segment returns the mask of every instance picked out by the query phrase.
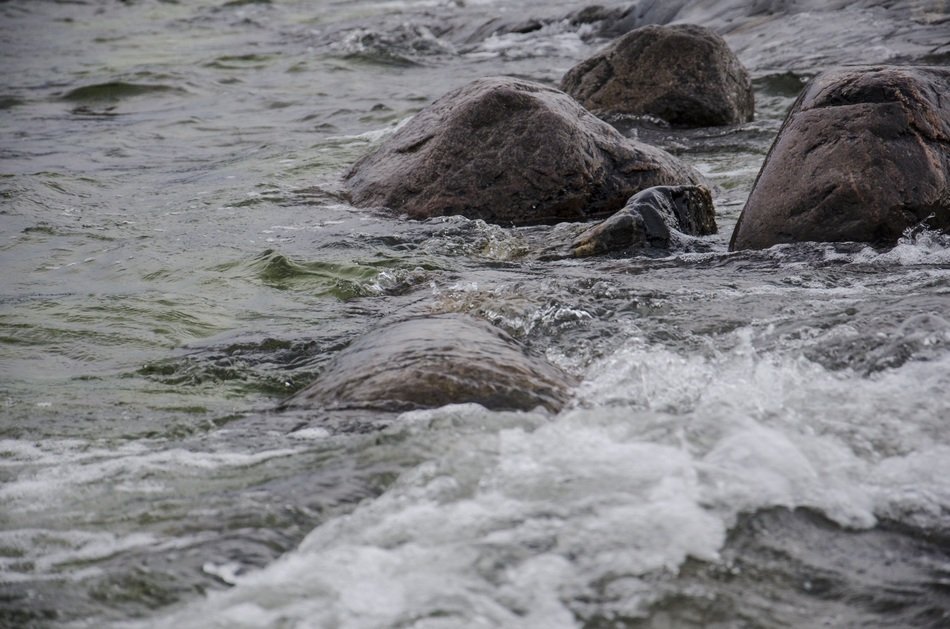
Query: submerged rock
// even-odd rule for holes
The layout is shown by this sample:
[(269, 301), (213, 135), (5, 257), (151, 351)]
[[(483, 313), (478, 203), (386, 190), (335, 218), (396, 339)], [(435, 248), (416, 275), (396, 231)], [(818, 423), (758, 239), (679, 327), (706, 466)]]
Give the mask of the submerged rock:
[(843, 68), (818, 75), (807, 87), (789, 113), (761, 169), (730, 241), (731, 250), (766, 248), (779, 243), (806, 241), (855, 241), (892, 245), (907, 228), (923, 223), (944, 230), (950, 228), (950, 67), (875, 66)]
[(682, 24), (671, 26), (647, 26), (631, 31), (591, 57), (570, 69), (563, 78), (561, 88), (594, 114), (624, 114), (657, 116), (674, 126), (685, 127), (727, 125), (753, 120), (754, 104), (751, 82), (748, 73), (723, 39), (711, 30), (697, 25)]
[(632, 247), (643, 248), (669, 249), (676, 239), (683, 235), (702, 236), (716, 233), (715, 211), (709, 190), (703, 186), (662, 186), (647, 189), (633, 196), (626, 206), (606, 220), (578, 236), (569, 247), (574, 257), (581, 257), (627, 249)]
[(570, 397), (571, 378), (543, 358), (530, 356), (524, 347), (509, 335), (485, 322), (466, 315), (447, 314), (405, 320), (376, 330), (357, 340), (333, 359), (324, 372), (314, 383), (285, 402), (283, 406), (337, 410), (366, 409), (397, 411), (436, 407), (458, 403), (477, 403), (494, 410), (530, 410), (540, 406), (556, 413)]
[(343, 178), (355, 206), (384, 206), (417, 219), (454, 214), (501, 224), (520, 225), (575, 221), (606, 216), (622, 207), (631, 194), (655, 185), (697, 184), (703, 180), (700, 174), (661, 149), (626, 139), (612, 127), (592, 115), (563, 92), (539, 84), (512, 78), (482, 78), (446, 95), (414, 117), (373, 152), (358, 160)]

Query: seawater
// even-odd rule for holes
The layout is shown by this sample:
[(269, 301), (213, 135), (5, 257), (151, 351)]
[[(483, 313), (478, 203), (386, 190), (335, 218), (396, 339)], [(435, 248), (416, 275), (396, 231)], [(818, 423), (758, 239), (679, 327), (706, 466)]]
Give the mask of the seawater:
[[(622, 132), (664, 147), (699, 169), (715, 187), (720, 233), (672, 257), (543, 261), (532, 252), (570, 230), (559, 227), (510, 229), (455, 217), (417, 223), (347, 205), (337, 186), (345, 167), (442, 93), (481, 76), (507, 74), (556, 85), (564, 71), (608, 41), (593, 27), (563, 19), (577, 3), (356, 2), (30, 2), (0, 2), (0, 359), (0, 626), (373, 627), (938, 627), (950, 622), (950, 431), (950, 239), (913, 229), (890, 251), (852, 243), (787, 245), (760, 252), (727, 253), (728, 236), (782, 118), (806, 80), (823, 68), (850, 63), (947, 63), (945, 3), (640, 3), (638, 20), (698, 22), (720, 31), (754, 75), (757, 120), (739, 127), (678, 131), (618, 120)], [(465, 311), (496, 324), (581, 380), (570, 405), (559, 414), (490, 412), (472, 404), (361, 419), (376, 429), (353, 434), (327, 414), (273, 411), (282, 399), (311, 382), (341, 347), (396, 316)], [(492, 35), (497, 25), (532, 20), (538, 28)]]

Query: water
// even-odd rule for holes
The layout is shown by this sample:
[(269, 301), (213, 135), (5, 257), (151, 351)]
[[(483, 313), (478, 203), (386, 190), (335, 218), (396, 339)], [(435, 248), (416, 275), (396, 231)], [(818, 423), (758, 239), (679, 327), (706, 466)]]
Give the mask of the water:
[[(755, 77), (757, 120), (737, 128), (678, 131), (625, 125), (622, 131), (664, 147), (701, 170), (715, 186), (720, 234), (667, 258), (545, 260), (538, 252), (572, 233), (570, 225), (511, 230), (458, 218), (412, 223), (348, 206), (338, 195), (339, 174), (400, 122), (448, 90), (481, 76), (508, 74), (549, 83), (605, 42), (595, 27), (559, 19), (582, 5), (562, 1), (517, 6), (495, 1), (67, 2), (11, 0), (0, 4), (0, 261), (0, 626), (373, 627), (939, 627), (950, 623), (950, 314), (950, 242), (945, 235), (913, 231), (889, 251), (853, 244), (805, 244), (729, 254), (725, 244), (764, 155), (803, 81), (822, 68), (851, 62), (947, 62), (945, 2), (643, 3), (639, 16), (703, 23), (722, 32)], [(321, 414), (274, 412), (281, 400), (310, 383), (336, 351), (395, 316), (465, 311), (497, 324), (582, 381), (562, 413), (497, 413), (468, 405), (361, 419), (379, 429), (353, 434)], [(491, 35), (499, 26), (531, 19), (539, 28)]]

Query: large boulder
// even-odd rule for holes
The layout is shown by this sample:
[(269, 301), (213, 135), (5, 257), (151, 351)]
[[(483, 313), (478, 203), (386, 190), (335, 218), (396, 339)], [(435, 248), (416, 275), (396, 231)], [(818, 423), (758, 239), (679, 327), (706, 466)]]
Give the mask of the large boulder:
[(593, 56), (570, 69), (562, 79), (561, 88), (597, 115), (620, 114), (657, 116), (674, 126), (685, 127), (727, 125), (753, 120), (754, 100), (748, 73), (723, 39), (711, 30), (697, 25), (682, 24), (671, 26), (652, 25), (636, 29), (617, 39)]
[(729, 243), (732, 250), (766, 248), (775, 244), (802, 241), (853, 241), (883, 244), (894, 243), (906, 229), (924, 222), (933, 228), (950, 229), (950, 68), (938, 67), (875, 66), (842, 68), (824, 73), (814, 78), (793, 106), (767, 156)]
[(374, 151), (357, 161), (343, 178), (355, 206), (383, 206), (417, 219), (454, 214), (506, 225), (542, 224), (607, 216), (624, 205), (629, 196), (650, 186), (701, 183), (702, 176), (661, 149), (626, 139), (612, 127), (593, 116), (562, 91), (515, 78), (488, 78), (478, 80), (447, 94), (416, 115)]
[(709, 190), (703, 186), (661, 186), (647, 189), (631, 197), (625, 207), (604, 221), (579, 235), (569, 247), (573, 257), (583, 257), (634, 248), (639, 250), (656, 249), (667, 251), (684, 236), (704, 236), (716, 233), (715, 211)]
[(455, 403), (477, 403), (494, 410), (530, 410), (540, 406), (551, 411), (558, 411), (570, 397), (572, 378), (542, 358), (530, 355), (523, 346), (503, 331), (483, 321), (466, 315), (446, 314), (404, 320), (378, 329), (357, 340), (334, 358), (315, 382), (285, 402), (284, 408), (316, 408), (328, 410), (366, 409), (393, 411), (432, 408)]

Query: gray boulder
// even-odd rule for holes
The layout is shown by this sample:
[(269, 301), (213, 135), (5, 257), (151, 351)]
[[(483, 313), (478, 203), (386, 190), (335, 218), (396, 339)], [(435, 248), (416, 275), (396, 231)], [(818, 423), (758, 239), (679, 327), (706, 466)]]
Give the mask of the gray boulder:
[(382, 206), (416, 219), (447, 215), (458, 215), (506, 225), (543, 224), (603, 217), (621, 208), (632, 194), (655, 185), (699, 184), (702, 175), (661, 149), (626, 139), (612, 127), (593, 116), (562, 91), (515, 78), (482, 78), (445, 95), (415, 116), (374, 151), (358, 160), (344, 176), (344, 185), (354, 205), (363, 207)]
[(686, 127), (726, 125), (750, 121), (753, 117), (754, 101), (749, 75), (738, 59), (721, 37), (709, 29), (695, 25), (684, 24), (671, 26), (644, 26), (622, 36), (588, 59), (570, 69), (562, 79), (561, 88), (596, 115), (623, 114), (656, 116), (673, 126)]
[(571, 254), (576, 258), (633, 248), (669, 250), (674, 243), (685, 235), (702, 236), (716, 233), (715, 211), (709, 190), (702, 186), (662, 186), (647, 189), (633, 196), (623, 208), (606, 220), (581, 234), (570, 245)]
[(944, 230), (950, 228), (950, 67), (873, 66), (836, 69), (815, 77), (793, 106), (766, 158), (732, 236), (730, 249), (762, 249), (776, 244), (803, 241), (852, 241), (892, 245), (907, 228), (923, 223)]
[(539, 406), (551, 411), (558, 411), (570, 397), (573, 379), (542, 358), (529, 355), (525, 348), (506, 333), (481, 320), (466, 315), (446, 314), (405, 320), (378, 329), (357, 340), (333, 359), (315, 382), (285, 402), (283, 408), (312, 408), (330, 410), (365, 409), (397, 411), (436, 407), (456, 403), (477, 403), (494, 410), (530, 410)]

